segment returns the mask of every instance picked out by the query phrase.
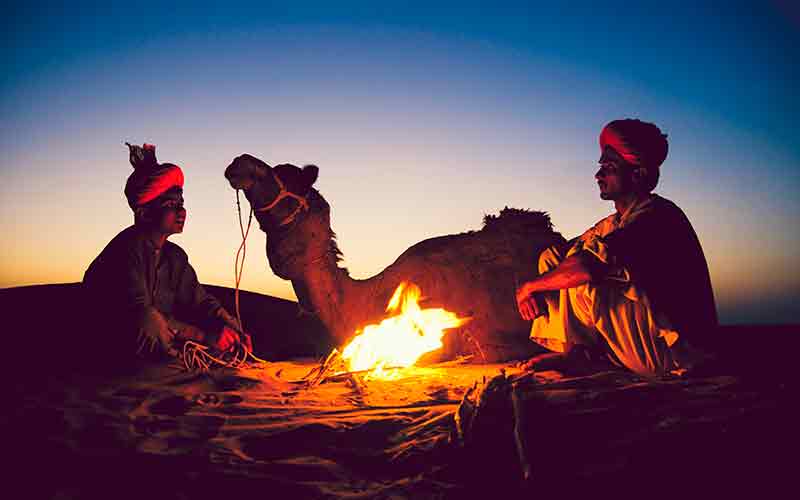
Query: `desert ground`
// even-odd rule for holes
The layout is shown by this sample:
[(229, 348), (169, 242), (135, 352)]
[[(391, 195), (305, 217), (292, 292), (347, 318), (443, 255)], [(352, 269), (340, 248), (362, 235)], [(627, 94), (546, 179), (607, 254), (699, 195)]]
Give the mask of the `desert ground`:
[[(308, 388), (301, 380), (333, 346), (314, 317), (298, 314), (297, 303), (247, 292), (241, 294), (243, 321), (253, 336), (257, 354), (270, 363), (201, 373), (188, 372), (175, 363), (129, 365), (104, 357), (102, 347), (84, 345), (81, 326), (91, 319), (91, 304), (83, 304), (78, 284), (65, 284), (2, 289), (0, 300), (11, 320), (5, 324), (3, 371), (9, 396), (1, 416), (6, 437), (4, 469), (19, 498), (219, 498), (244, 495), (262, 498), (449, 498), (587, 494), (622, 497), (746, 493), (769, 497), (792, 488), (798, 434), (795, 407), (798, 384), (795, 360), (800, 330), (796, 325), (723, 327), (718, 362), (690, 376), (655, 382), (616, 370), (579, 375), (549, 371), (523, 375), (513, 364), (473, 365), (443, 364), (409, 368), (390, 381), (337, 379)], [(233, 290), (208, 287), (230, 309)]]

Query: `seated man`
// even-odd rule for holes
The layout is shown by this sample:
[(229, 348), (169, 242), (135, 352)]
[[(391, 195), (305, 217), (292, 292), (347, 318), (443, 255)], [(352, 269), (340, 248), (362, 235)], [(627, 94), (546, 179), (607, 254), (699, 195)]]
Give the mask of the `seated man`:
[(170, 235), (183, 232), (186, 217), (182, 189), (184, 178), (182, 171), (176, 164), (157, 164), (154, 146), (146, 144), (142, 147), (129, 145), (130, 160), (135, 170), (126, 181), (125, 194), (134, 213), (134, 224), (118, 234), (91, 263), (84, 276), (83, 283), (94, 311), (99, 311), (95, 322), (106, 330), (101, 341), (112, 351), (133, 352), (136, 340), (139, 354), (146, 350), (175, 355), (180, 341), (192, 340), (223, 351), (240, 344), (252, 351), (250, 337), (241, 331), (237, 321), (201, 286), (184, 250), (167, 240)]
[(609, 122), (600, 135), (600, 167), (595, 175), (602, 199), (614, 201), (616, 212), (601, 220), (564, 249), (550, 248), (539, 257), (539, 277), (520, 286), (517, 292), (517, 304), (523, 319), (533, 320), (531, 338), (550, 350), (563, 354), (540, 357), (540, 368), (557, 360), (567, 358), (570, 352), (597, 353), (613, 363), (645, 376), (661, 376), (671, 373), (680, 373), (696, 362), (699, 354), (694, 347), (706, 347), (716, 330), (717, 317), (708, 269), (699, 241), (687, 217), (673, 202), (652, 193), (659, 179), (660, 167), (667, 155), (668, 143), (658, 126), (637, 120), (628, 119)]

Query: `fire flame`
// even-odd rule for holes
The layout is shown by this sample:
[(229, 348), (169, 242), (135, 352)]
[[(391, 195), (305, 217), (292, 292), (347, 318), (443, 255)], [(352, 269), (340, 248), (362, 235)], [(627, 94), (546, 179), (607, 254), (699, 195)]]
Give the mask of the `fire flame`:
[(457, 327), (467, 322), (470, 318), (460, 318), (454, 313), (441, 308), (421, 309), (418, 303), (421, 292), (419, 287), (412, 283), (403, 282), (396, 289), (386, 308), (387, 313), (400, 313), (384, 319), (380, 324), (367, 325), (343, 350), (342, 357), (350, 371), (370, 371), (369, 376), (377, 378), (392, 378), (384, 369), (411, 366), (424, 354), (442, 347), (442, 338), (446, 329)]

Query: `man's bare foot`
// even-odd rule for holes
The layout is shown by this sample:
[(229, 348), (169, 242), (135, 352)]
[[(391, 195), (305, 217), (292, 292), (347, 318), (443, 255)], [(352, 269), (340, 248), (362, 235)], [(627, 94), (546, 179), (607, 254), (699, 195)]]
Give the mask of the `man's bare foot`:
[(519, 364), (519, 368), (526, 372), (530, 372), (550, 370), (561, 370), (567, 365), (568, 355), (565, 353), (545, 353), (533, 357)]
[(566, 375), (573, 375), (578, 376), (587, 374), (616, 369), (610, 361), (580, 345), (575, 345), (568, 353), (546, 353), (535, 356), (526, 361), (519, 364), (518, 367), (524, 372), (531, 372), (553, 370), (560, 372)]

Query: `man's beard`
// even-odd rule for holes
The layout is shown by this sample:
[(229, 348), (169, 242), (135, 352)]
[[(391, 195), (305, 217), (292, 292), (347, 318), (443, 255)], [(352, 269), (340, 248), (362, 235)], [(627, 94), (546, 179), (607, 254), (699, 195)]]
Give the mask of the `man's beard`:
[(616, 198), (615, 194), (600, 191), (600, 197), (602, 200), (611, 201), (615, 200)]

